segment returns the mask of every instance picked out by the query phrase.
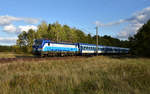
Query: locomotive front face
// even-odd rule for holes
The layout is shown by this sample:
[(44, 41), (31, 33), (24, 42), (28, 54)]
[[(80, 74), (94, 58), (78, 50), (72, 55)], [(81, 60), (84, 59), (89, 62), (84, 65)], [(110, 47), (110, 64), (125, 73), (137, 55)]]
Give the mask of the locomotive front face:
[(41, 53), (42, 49), (43, 40), (35, 40), (33, 46), (33, 54), (37, 55)]

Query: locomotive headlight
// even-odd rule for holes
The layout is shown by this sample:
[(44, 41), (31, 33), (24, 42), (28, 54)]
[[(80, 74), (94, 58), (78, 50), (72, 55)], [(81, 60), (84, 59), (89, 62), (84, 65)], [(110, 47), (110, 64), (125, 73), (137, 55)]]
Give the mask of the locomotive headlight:
[(42, 51), (42, 48), (38, 48), (38, 51)]

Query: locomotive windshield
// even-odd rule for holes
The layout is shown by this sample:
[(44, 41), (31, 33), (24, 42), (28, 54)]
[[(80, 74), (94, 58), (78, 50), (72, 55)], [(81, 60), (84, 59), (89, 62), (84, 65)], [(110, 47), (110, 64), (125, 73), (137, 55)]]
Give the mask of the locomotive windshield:
[(43, 41), (41, 40), (35, 40), (34, 42), (34, 46), (41, 46)]

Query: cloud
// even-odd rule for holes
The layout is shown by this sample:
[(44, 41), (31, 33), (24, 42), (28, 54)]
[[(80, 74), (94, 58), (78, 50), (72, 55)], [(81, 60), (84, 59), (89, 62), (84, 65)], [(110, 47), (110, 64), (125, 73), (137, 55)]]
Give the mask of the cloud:
[[(27, 31), (26, 32), (30, 29), (37, 30), (37, 26), (31, 24), (36, 24), (40, 21), (38, 19), (32, 18), (17, 17), (5, 15), (4, 16), (0, 16), (0, 29), (2, 29), (2, 32), (7, 32), (9, 34), (14, 34), (18, 35), (19, 34), (23, 31)], [(0, 37), (0, 44), (14, 44), (16, 43), (16, 39), (18, 38), (14, 37), (16, 38), (3, 37)], [(22, 25), (16, 26), (15, 23), (18, 22), (23, 22), (28, 24), (30, 25)]]
[(4, 26), (3, 30), (10, 33), (13, 33), (17, 31), (17, 29), (14, 25), (10, 24), (11, 25)]
[(0, 44), (8, 44), (6, 45), (15, 44), (16, 43), (17, 37), (0, 37)]
[[(148, 8), (145, 8), (141, 11), (134, 13), (133, 17), (132, 17), (128, 19), (127, 18), (127, 22), (129, 22), (129, 25), (120, 31), (117, 35), (118, 38), (122, 39), (126, 39), (130, 36), (132, 36), (137, 33), (138, 29), (140, 29), (150, 18), (150, 7), (146, 7)], [(124, 32), (127, 34), (122, 33)]]
[(138, 23), (136, 24), (130, 24), (119, 32), (116, 36), (117, 38), (124, 39), (128, 39), (128, 37), (132, 36), (137, 33), (138, 29), (144, 25), (139, 23)]
[(27, 32), (29, 29), (37, 30), (37, 26), (31, 25), (27, 25), (25, 26), (20, 26), (18, 27), (19, 31), (22, 31), (20, 32), (25, 31)]
[(124, 23), (128, 23), (129, 25), (123, 29), (117, 34), (117, 38), (123, 39), (121, 38), (126, 39), (130, 36), (134, 36), (132, 35), (136, 34), (137, 31), (141, 26), (142, 28), (143, 24), (147, 22), (150, 18), (150, 7), (146, 7), (148, 8), (145, 8), (142, 10), (135, 13), (134, 13), (132, 17), (126, 19), (122, 19), (118, 21), (106, 24), (103, 24), (98, 21), (97, 21), (94, 23), (98, 26), (105, 27), (109, 26), (118, 25)]
[(108, 24), (104, 24), (98, 21), (97, 21), (94, 23), (98, 26), (106, 27), (104, 26), (111, 26), (121, 24), (126, 22), (131, 23), (136, 23), (134, 24), (139, 23), (144, 23), (150, 19), (150, 7), (146, 7), (148, 8), (145, 8), (141, 11), (134, 13), (132, 17), (126, 19), (122, 19), (118, 21), (109, 23)]
[(33, 24), (37, 24), (39, 21), (39, 20), (31, 18), (23, 18), (21, 19), (28, 23), (31, 24), (29, 23)]
[(34, 18), (29, 18), (17, 17), (5, 15), (6, 16), (0, 16), (0, 26), (3, 26), (12, 24), (12, 22), (19, 21), (23, 21), (30, 24), (35, 24), (39, 22), (39, 20)]
[[(18, 34), (22, 32), (22, 31), (26, 31), (26, 32), (30, 29), (37, 30), (37, 26), (31, 25), (21, 26), (15, 27), (14, 25), (10, 24), (11, 25), (4, 26), (3, 31), (5, 32)], [(6, 45), (12, 45), (16, 44), (17, 37), (0, 37), (0, 46), (1, 44)]]
[(23, 26), (21, 25), (17, 27), (11, 24), (9, 25), (7, 25), (3, 27), (3, 31), (9, 33), (16, 33), (17, 34), (23, 32), (21, 31), (26, 31), (26, 32), (30, 29), (37, 30), (37, 26), (31, 25), (27, 25)]
[(96, 26), (101, 27), (107, 27), (115, 25), (118, 25), (122, 23), (127, 22), (127, 20), (124, 20), (122, 19), (116, 22), (113, 22), (105, 24), (102, 23), (98, 21), (95, 22)]

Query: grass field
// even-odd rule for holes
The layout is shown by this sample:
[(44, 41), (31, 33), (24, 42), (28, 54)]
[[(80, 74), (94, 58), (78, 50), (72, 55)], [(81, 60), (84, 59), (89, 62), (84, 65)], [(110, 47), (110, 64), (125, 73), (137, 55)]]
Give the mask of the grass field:
[(125, 58), (120, 59), (103, 56), (97, 56), (99, 57), (81, 58), (78, 59), (74, 58), (62, 60), (41, 61), (37, 62), (38, 61), (25, 62), (21, 61), (4, 64), (0, 64), (0, 94), (150, 94), (150, 59), (138, 58), (131, 59)]
[(16, 54), (18, 53), (8, 52), (0, 52), (0, 58), (14, 58), (25, 57), (29, 57), (34, 56), (32, 54), (28, 54), (20, 53)]

